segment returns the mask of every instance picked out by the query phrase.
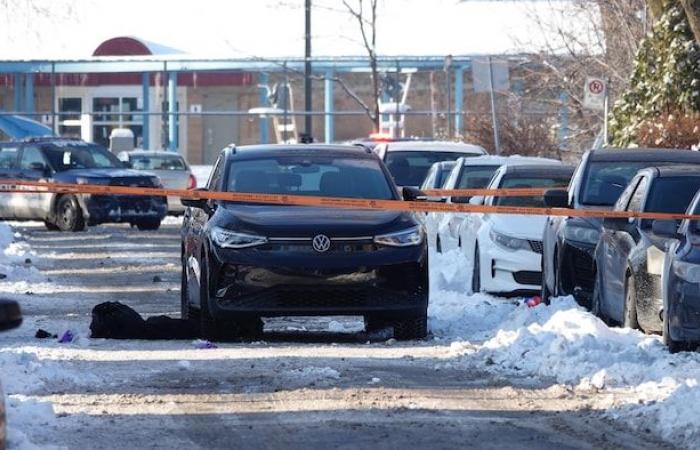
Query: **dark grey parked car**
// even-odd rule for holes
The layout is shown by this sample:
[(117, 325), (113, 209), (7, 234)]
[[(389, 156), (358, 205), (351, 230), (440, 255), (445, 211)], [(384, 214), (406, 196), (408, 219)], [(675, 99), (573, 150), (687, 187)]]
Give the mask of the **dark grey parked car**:
[[(545, 197), (545, 204), (550, 207), (569, 207), (577, 209), (611, 209), (632, 178), (642, 169), (653, 166), (684, 165), (700, 165), (700, 153), (687, 150), (653, 149), (608, 149), (588, 151), (583, 157), (572, 179), (567, 192), (559, 191), (549, 191)], [(599, 239), (602, 222), (600, 218), (566, 217), (549, 217), (546, 224), (543, 239), (543, 266), (542, 299), (547, 302), (550, 296), (573, 295), (580, 304), (589, 307), (592, 296), (594, 281), (597, 268), (594, 259), (594, 251)]]
[[(17, 302), (10, 300), (0, 299), (0, 331), (5, 331), (19, 327), (21, 325), (22, 321), (21, 311)], [(4, 395), (1, 385), (0, 386), (0, 449), (5, 449), (6, 445), (6, 421)]]
[[(592, 309), (595, 314), (630, 328), (640, 328), (646, 332), (662, 332), (662, 272), (666, 246), (671, 240), (654, 232), (652, 219), (605, 218), (603, 222), (602, 233), (595, 252), (597, 269), (592, 302)], [(683, 214), (700, 186), (700, 167), (671, 167), (643, 169), (634, 177), (615, 205), (614, 211), (673, 213)]]

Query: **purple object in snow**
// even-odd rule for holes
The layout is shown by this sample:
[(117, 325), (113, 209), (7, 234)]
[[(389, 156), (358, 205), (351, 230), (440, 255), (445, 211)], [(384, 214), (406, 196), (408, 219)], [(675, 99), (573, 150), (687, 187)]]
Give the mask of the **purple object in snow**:
[(60, 343), (69, 343), (73, 341), (74, 337), (73, 332), (72, 334), (71, 330), (66, 330), (64, 334), (62, 335), (58, 341)]
[(205, 340), (197, 340), (193, 342), (194, 347), (200, 349), (213, 349), (218, 348), (216, 345), (209, 341)]

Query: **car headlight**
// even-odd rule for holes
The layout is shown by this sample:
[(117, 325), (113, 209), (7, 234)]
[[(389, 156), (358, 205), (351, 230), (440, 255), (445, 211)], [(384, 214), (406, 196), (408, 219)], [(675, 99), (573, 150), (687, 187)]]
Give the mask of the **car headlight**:
[(492, 228), (489, 232), (489, 235), (492, 241), (498, 245), (508, 250), (513, 250), (511, 251), (520, 250), (532, 250), (529, 241), (524, 239), (516, 238), (505, 235), (495, 231)]
[(424, 238), (424, 232), (422, 227), (416, 226), (409, 229), (387, 234), (375, 236), (374, 238), (374, 242), (381, 245), (397, 247), (402, 247), (415, 246), (421, 244)]
[(647, 266), (647, 273), (660, 276), (662, 275), (665, 256), (665, 253), (658, 248), (654, 246), (650, 246), (647, 250), (647, 258), (646, 262)]
[(267, 243), (267, 238), (262, 236), (252, 235), (244, 233), (235, 232), (218, 227), (213, 227), (210, 234), (213, 242), (219, 247), (226, 248), (241, 249), (261, 245)]
[(598, 241), (600, 233), (599, 230), (593, 228), (569, 224), (564, 225), (564, 237), (566, 240), (594, 245), (596, 245)]
[(679, 261), (675, 261), (673, 264), (673, 270), (676, 276), (677, 276), (681, 279), (691, 283), (700, 283), (700, 265), (696, 264)]

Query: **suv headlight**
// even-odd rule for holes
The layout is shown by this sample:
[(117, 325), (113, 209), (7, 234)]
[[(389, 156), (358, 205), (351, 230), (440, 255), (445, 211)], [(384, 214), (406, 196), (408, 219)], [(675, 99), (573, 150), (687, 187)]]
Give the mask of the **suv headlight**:
[(213, 227), (210, 233), (212, 241), (219, 247), (226, 248), (241, 249), (261, 245), (267, 243), (267, 238), (262, 236), (252, 235), (243, 233), (235, 232), (218, 227)]
[(592, 245), (596, 245), (598, 241), (600, 233), (599, 230), (589, 227), (567, 224), (564, 227), (564, 238), (569, 241), (579, 242)]
[(424, 233), (422, 227), (415, 226), (409, 229), (387, 234), (375, 236), (374, 238), (374, 242), (381, 245), (397, 247), (402, 247), (415, 246), (421, 244), (424, 238)]
[(511, 237), (497, 232), (491, 229), (489, 233), (490, 238), (498, 245), (508, 250), (524, 250), (533, 251), (528, 240), (517, 238)]
[(673, 264), (673, 268), (675, 275), (681, 279), (691, 283), (700, 283), (700, 265), (696, 264), (679, 261), (675, 261)]

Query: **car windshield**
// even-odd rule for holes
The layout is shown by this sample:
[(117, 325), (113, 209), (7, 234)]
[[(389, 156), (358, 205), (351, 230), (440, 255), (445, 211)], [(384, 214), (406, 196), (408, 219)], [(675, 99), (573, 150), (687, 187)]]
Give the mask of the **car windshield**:
[(453, 167), (454, 166), (450, 166), (448, 167), (442, 168), (438, 171), (436, 179), (435, 186), (439, 188), (443, 187)]
[(473, 157), (482, 155), (471, 153), (428, 151), (390, 151), (386, 155), (385, 162), (397, 185), (402, 186), (420, 186), (424, 180), (430, 168), (434, 163), (444, 161), (454, 161), (461, 157)]
[(123, 164), (111, 153), (104, 148), (100, 146), (92, 144), (81, 144), (72, 142), (67, 144), (59, 143), (53, 143), (43, 147), (45, 154), (48, 159), (51, 166), (57, 171), (62, 171), (74, 169), (91, 169), (114, 168), (124, 168)]
[(183, 171), (187, 169), (185, 162), (179, 155), (135, 155), (131, 154), (129, 158), (133, 168), (139, 170), (154, 170), (177, 171)]
[(227, 186), (227, 191), (257, 193), (339, 197), (347, 198), (394, 199), (394, 194), (389, 181), (382, 170), (378, 161), (367, 159), (359, 159), (344, 157), (311, 156), (305, 155), (249, 160), (238, 160), (230, 164)]
[[(675, 213), (685, 213), (693, 198), (700, 187), (700, 177), (686, 176), (688, 177), (676, 177), (658, 178), (653, 184), (644, 208), (644, 212)], [(650, 219), (644, 219), (641, 223), (641, 228), (650, 228), (653, 221)]]
[(679, 163), (670, 161), (662, 162), (634, 161), (605, 161), (603, 162), (592, 162), (589, 166), (582, 182), (580, 198), (580, 203), (584, 205), (595, 206), (610, 206), (614, 205), (630, 181), (639, 170), (651, 166), (665, 166), (678, 164)]
[(456, 185), (456, 189), (477, 189), (484, 188), (488, 185), (499, 166), (497, 165), (491, 165), (489, 166), (464, 166), (461, 172), (460, 177)]
[[(512, 176), (505, 175), (501, 182), (499, 188), (546, 188), (566, 186), (570, 180), (570, 175), (560, 174), (536, 176), (531, 176), (517, 174)], [(527, 197), (495, 197), (493, 204), (500, 206), (535, 207), (545, 207), (543, 196), (529, 196)]]

